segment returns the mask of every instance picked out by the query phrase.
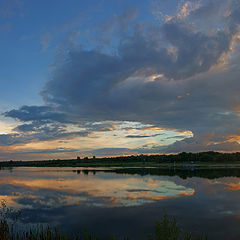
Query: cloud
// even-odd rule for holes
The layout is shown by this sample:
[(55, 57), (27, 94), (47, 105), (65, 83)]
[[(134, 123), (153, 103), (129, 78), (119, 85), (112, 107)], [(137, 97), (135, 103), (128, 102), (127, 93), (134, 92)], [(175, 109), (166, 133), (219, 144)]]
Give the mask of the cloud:
[[(84, 50), (70, 51), (66, 57), (66, 61), (56, 66), (51, 80), (49, 80), (42, 92), (42, 96), (47, 104), (55, 104), (61, 111), (77, 114), (80, 118), (90, 120), (95, 119), (100, 121), (105, 120), (125, 120), (136, 121), (140, 119), (149, 121), (150, 115), (156, 122), (162, 121), (160, 115), (166, 114), (171, 115), (176, 109), (181, 112), (185, 107), (186, 101), (179, 102), (176, 96), (182, 96), (182, 94), (192, 93), (188, 91), (194, 83), (195, 79), (186, 80), (194, 77), (198, 74), (203, 74), (209, 71), (211, 67), (217, 64), (220, 58), (224, 53), (228, 52), (233, 34), (229, 34), (228, 28), (217, 31), (213, 34), (208, 34), (192, 28), (191, 24), (187, 24), (178, 19), (174, 19), (164, 24), (160, 27), (152, 25), (143, 29), (137, 25), (132, 36), (123, 37), (119, 46), (117, 55), (112, 55), (94, 50)], [(176, 57), (174, 60), (169, 52), (169, 45), (173, 46), (176, 50)], [(158, 40), (162, 37), (167, 44)]]
[(100, 155), (107, 156), (122, 155), (126, 154), (127, 155), (134, 154), (138, 153), (136, 151), (128, 148), (100, 148), (98, 149), (93, 150), (88, 152), (91, 153), (95, 155), (102, 156)]
[(78, 136), (85, 137), (89, 135), (89, 132), (86, 131), (70, 132), (64, 130), (52, 129), (48, 128), (50, 129), (45, 129), (41, 131), (34, 133), (27, 133), (5, 134), (1, 134), (0, 137), (0, 146), (7, 146), (23, 144), (33, 142), (41, 141), (45, 141), (61, 139), (69, 138), (73, 138)]
[(17, 134), (1, 134), (0, 137), (0, 145), (5, 146), (7, 146), (17, 144), (21, 142), (23, 143), (27, 140), (22, 138)]
[(32, 121), (52, 121), (65, 122), (69, 122), (69, 119), (68, 121), (64, 118), (67, 116), (60, 112), (57, 112), (52, 108), (48, 106), (22, 106), (22, 107), (18, 109), (14, 109), (6, 112), (4, 114), (5, 117), (10, 117), (20, 121), (25, 121), (23, 122)]
[[(177, 14), (161, 24), (153, 22), (147, 24), (142, 22), (132, 24), (131, 31), (125, 29), (126, 24), (120, 16), (115, 18), (123, 33), (116, 42), (115, 36), (111, 37), (117, 46), (115, 54), (95, 48), (71, 47), (53, 67), (52, 75), (41, 93), (46, 106), (26, 106), (6, 112), (4, 116), (16, 119), (25, 123), (14, 129), (22, 133), (32, 132), (29, 137), (43, 140), (42, 132), (58, 132), (49, 136), (55, 138), (69, 136), (64, 124), (76, 124), (85, 128), (87, 132), (116, 130), (116, 126), (110, 122), (132, 121), (151, 125), (161, 129), (175, 129), (179, 131), (190, 131), (195, 135), (191, 138), (185, 139), (165, 147), (165, 151), (172, 152), (188, 149), (192, 151), (203, 150), (221, 150), (238, 149), (238, 142), (228, 140), (226, 136), (240, 134), (239, 127), (239, 75), (240, 46), (239, 41), (240, 6), (239, 2), (234, 0), (226, 2), (219, 0), (219, 4), (213, 5), (213, 1), (208, 1), (204, 4), (191, 6), (185, 4), (181, 10), (181, 17)], [(23, 135), (3, 136), (2, 142), (9, 144), (15, 141), (20, 141)], [(127, 13), (127, 23), (136, 19), (136, 11)], [(128, 135), (127, 138), (143, 138), (147, 135)], [(53, 131), (46, 126), (49, 124), (58, 127)], [(161, 145), (148, 151), (160, 151)], [(206, 24), (209, 18), (213, 19), (209, 25)], [(74, 136), (83, 133), (68, 133)], [(109, 148), (103, 148), (107, 153)], [(210, 137), (207, 133), (214, 133)]]
[(111, 20), (107, 19), (104, 23), (99, 24), (99, 26), (98, 26), (100, 30), (101, 31), (105, 33), (112, 33), (117, 28), (120, 34), (126, 33), (129, 29), (131, 24), (137, 17), (138, 13), (138, 9), (136, 8), (127, 8), (126, 10), (119, 14), (114, 16)]
[(160, 134), (146, 135), (127, 135), (126, 138), (144, 138), (155, 137), (160, 135), (164, 135), (160, 133)]
[(116, 123), (110, 122), (87, 122), (84, 126), (88, 131), (95, 132), (101, 132), (112, 131), (118, 128), (118, 125)]
[(73, 153), (78, 151), (77, 149), (63, 148), (55, 148), (53, 149), (38, 149), (34, 150), (24, 151), (24, 154), (42, 154), (57, 153)]
[(226, 141), (217, 143), (214, 140), (212, 133), (200, 135), (198, 135), (192, 138), (188, 138), (183, 140), (177, 141), (171, 145), (167, 146), (165, 149), (161, 150), (166, 153), (190, 152), (195, 152), (210, 151), (208, 150), (214, 151), (218, 151), (235, 152), (240, 151), (240, 145), (239, 143), (235, 141), (231, 142)]
[[(28, 123), (21, 124), (12, 129), (13, 133), (5, 134), (0, 134), (0, 146), (8, 146), (22, 144), (39, 141), (46, 141), (60, 139), (69, 138), (73, 138), (78, 136), (85, 137), (91, 133), (85, 129), (80, 128), (76, 128), (71, 130), (68, 130), (69, 124), (62, 123), (63, 118), (61, 114), (53, 113), (55, 112), (49, 113), (49, 108), (45, 107), (25, 107), (25, 106), (18, 110), (13, 110), (6, 113), (5, 112), (5, 116), (10, 116), (13, 118), (15, 118)], [(28, 114), (30, 110), (31, 114)]]
[(163, 145), (164, 146), (158, 146), (160, 145), (154, 146), (150, 145), (146, 144), (148, 145), (143, 145), (142, 147), (136, 148), (97, 148), (93, 150), (89, 151), (85, 151), (84, 153), (88, 154), (92, 154), (98, 156), (110, 156), (127, 155), (148, 154), (157, 153), (163, 153), (168, 152), (167, 146)]

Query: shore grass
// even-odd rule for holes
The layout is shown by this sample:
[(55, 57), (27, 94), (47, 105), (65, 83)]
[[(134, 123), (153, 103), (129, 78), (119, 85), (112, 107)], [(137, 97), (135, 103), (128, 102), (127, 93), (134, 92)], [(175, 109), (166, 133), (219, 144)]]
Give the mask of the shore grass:
[[(59, 229), (48, 226), (39, 225), (31, 227), (26, 230), (16, 230), (16, 226), (11, 226), (8, 221), (0, 220), (0, 239), (3, 240), (131, 240), (129, 237), (119, 238), (111, 237), (101, 238), (96, 235), (89, 232), (83, 232), (82, 234), (76, 235), (72, 234), (71, 236), (65, 233), (60, 231)], [(206, 236), (194, 234), (190, 232), (184, 232), (174, 219), (169, 219), (166, 214), (161, 222), (156, 222), (155, 226), (155, 230), (153, 234), (149, 234), (149, 236), (145, 238), (141, 238), (141, 240), (207, 240)]]
[[(54, 228), (48, 225), (36, 225), (28, 227), (27, 226), (22, 229), (18, 228), (18, 222), (20, 219), (20, 212), (16, 211), (11, 208), (7, 207), (5, 200), (0, 200), (0, 239), (3, 240), (131, 240), (128, 237), (120, 238), (111, 237), (101, 238), (94, 234), (88, 231), (83, 231), (82, 234), (75, 235), (73, 234), (69, 235), (56, 228)], [(153, 234), (149, 234), (148, 237), (141, 238), (141, 240), (202, 240), (207, 240), (206, 236), (194, 234), (190, 232), (184, 232), (183, 230), (174, 218), (170, 218), (165, 214), (162, 220), (155, 223), (155, 230)]]

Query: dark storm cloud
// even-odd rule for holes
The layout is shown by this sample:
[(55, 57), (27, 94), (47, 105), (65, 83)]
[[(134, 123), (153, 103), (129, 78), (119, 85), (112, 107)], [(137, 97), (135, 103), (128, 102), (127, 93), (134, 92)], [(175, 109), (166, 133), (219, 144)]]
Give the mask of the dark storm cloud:
[[(45, 126), (46, 122), (57, 123), (75, 123), (101, 121), (134, 121), (146, 123), (166, 128), (189, 130), (195, 134), (193, 138), (177, 142), (169, 147), (168, 151), (174, 151), (178, 148), (201, 149), (230, 149), (230, 146), (238, 149), (238, 143), (225, 143), (226, 136), (234, 133), (240, 134), (238, 105), (240, 101), (239, 92), (239, 46), (231, 53), (233, 37), (238, 33), (240, 18), (240, 2), (232, 0), (227, 4), (223, 1), (219, 0), (216, 8), (210, 0), (204, 5), (189, 13), (188, 17), (180, 18), (176, 16), (160, 25), (153, 23), (136, 23), (131, 34), (121, 36), (116, 54), (111, 54), (95, 49), (88, 49), (76, 48), (68, 50), (63, 59), (55, 64), (52, 77), (46, 84), (41, 94), (47, 106), (24, 106), (20, 109), (7, 112), (5, 116), (14, 118), (24, 122), (31, 122), (30, 125), (23, 124), (16, 129), (25, 133), (42, 127), (37, 125), (39, 121)], [(224, 55), (228, 65), (219, 70), (212, 70), (220, 61)], [(206, 143), (203, 139), (197, 144), (203, 133), (215, 132)], [(207, 26), (207, 18), (204, 14), (216, 19)], [(90, 130), (102, 127), (91, 125)], [(110, 130), (115, 128), (105, 127), (101, 129)], [(60, 131), (60, 136), (68, 133)], [(234, 58), (226, 57), (235, 54)], [(204, 24), (208, 27), (203, 28)]]
[(229, 22), (231, 32), (235, 32), (238, 31), (240, 20), (240, 5), (238, 0), (235, 0), (231, 1), (231, 11), (229, 11), (229, 17), (228, 15), (227, 19)]
[[(186, 93), (184, 89), (189, 88), (182, 80), (189, 77), (193, 77), (197, 74), (206, 72), (217, 63), (221, 55), (229, 50), (230, 44), (233, 34), (229, 34), (228, 28), (218, 31), (214, 34), (209, 34), (193, 29), (192, 25), (177, 19), (173, 19), (160, 26), (141, 27), (136, 25), (133, 36), (125, 37), (120, 41), (117, 55), (111, 55), (95, 50), (85, 51), (87, 50), (70, 51), (65, 62), (59, 66), (56, 66), (52, 79), (46, 85), (42, 93), (42, 95), (47, 104), (56, 104), (61, 111), (69, 113), (74, 112), (82, 119), (93, 120), (127, 120), (136, 121), (140, 119), (148, 121), (152, 118), (152, 122), (162, 120), (164, 126), (166, 124), (164, 118), (168, 121), (176, 113), (182, 113), (185, 109), (186, 100), (178, 101), (176, 97)], [(147, 82), (143, 79), (153, 74), (163, 74), (165, 77), (157, 79), (153, 82)], [(174, 83), (169, 82), (172, 78), (179, 81)], [(170, 45), (175, 51), (175, 53), (171, 53)], [(193, 84), (193, 80), (188, 84)], [(135, 81), (131, 81), (134, 77)], [(174, 59), (172, 54), (175, 54)]]
[(177, 59), (175, 63), (171, 64), (169, 69), (166, 75), (175, 79), (182, 78), (186, 78), (195, 75), (195, 74), (207, 71), (212, 65), (216, 64), (220, 56), (225, 52), (229, 50), (229, 46), (231, 39), (231, 35), (228, 35), (228, 33), (223, 31), (219, 31), (215, 34), (213, 36), (187, 29), (190, 26), (185, 26), (177, 22), (172, 21), (166, 23), (163, 27), (164, 33), (167, 39), (173, 46), (177, 48)]
[(177, 141), (171, 145), (166, 147), (161, 151), (164, 152), (169, 153), (187, 152), (191, 152), (210, 151), (208, 150), (215, 151), (240, 151), (240, 145), (237, 141), (231, 142), (211, 143), (211, 139), (213, 139), (214, 138), (205, 135), (201, 136), (197, 136), (192, 138), (188, 138), (180, 141)]

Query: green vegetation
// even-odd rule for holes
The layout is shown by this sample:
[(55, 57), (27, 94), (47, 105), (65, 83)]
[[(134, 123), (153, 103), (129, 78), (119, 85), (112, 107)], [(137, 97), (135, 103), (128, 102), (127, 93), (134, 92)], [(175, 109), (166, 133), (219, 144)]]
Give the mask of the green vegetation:
[(20, 215), (20, 213), (19, 211), (15, 211), (11, 208), (7, 207), (6, 202), (5, 200), (1, 200), (0, 203), (0, 239), (3, 240), (14, 240), (19, 238), (13, 238), (14, 232), (16, 232), (16, 224), (18, 219)]
[(77, 157), (76, 159), (62, 160), (55, 160), (33, 161), (10, 161), (0, 162), (0, 168), (9, 167), (89, 167), (122, 166), (155, 166), (172, 165), (176, 166), (181, 165), (196, 165), (200, 166), (205, 165), (235, 165), (240, 164), (240, 153), (223, 153), (208, 151), (210, 152), (193, 153), (189, 153), (183, 152), (178, 154), (162, 155), (142, 155), (118, 157), (98, 158), (94, 156), (91, 158), (83, 158)]
[[(24, 230), (19, 230), (17, 227), (17, 221), (19, 218), (19, 212), (12, 209), (6, 206), (6, 203), (3, 199), (0, 204), (0, 239), (3, 240), (99, 240), (102, 239), (88, 232), (84, 232), (79, 236), (70, 236), (66, 234), (61, 232), (57, 229), (49, 226), (37, 225)], [(206, 237), (196, 235), (191, 233), (187, 233), (182, 230), (175, 219), (171, 219), (164, 215), (163, 220), (155, 223), (155, 230), (154, 234), (149, 235), (148, 240), (206, 240)], [(104, 240), (118, 240), (114, 237), (109, 237)], [(130, 238), (120, 238), (123, 240), (127, 240)]]
[(179, 225), (178, 225), (176, 220), (174, 219), (169, 219), (167, 215), (164, 215), (163, 220), (155, 223), (155, 232), (154, 234), (149, 236), (149, 240), (181, 240), (179, 239), (188, 240), (202, 240), (207, 239), (207, 237), (201, 236), (194, 234), (187, 232), (189, 233), (184, 232)]

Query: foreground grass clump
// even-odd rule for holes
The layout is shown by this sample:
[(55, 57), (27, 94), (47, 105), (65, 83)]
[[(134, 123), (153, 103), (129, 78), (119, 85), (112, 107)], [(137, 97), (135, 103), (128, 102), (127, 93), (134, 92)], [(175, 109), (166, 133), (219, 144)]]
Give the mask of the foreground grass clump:
[[(70, 236), (66, 234), (61, 232), (57, 229), (49, 226), (37, 225), (30, 227), (26, 230), (22, 230), (18, 229), (17, 224), (17, 220), (19, 219), (20, 213), (19, 211), (15, 211), (11, 208), (7, 207), (6, 203), (3, 199), (0, 203), (0, 240), (101, 240), (118, 240), (113, 237), (109, 237), (105, 239), (98, 238), (97, 236), (92, 234), (88, 232), (84, 232), (79, 236)], [(205, 240), (208, 238), (194, 235), (191, 233), (184, 233), (180, 227), (175, 219), (171, 219), (165, 214), (163, 220), (155, 223), (155, 230), (154, 234), (149, 235), (148, 240)], [(121, 240), (131, 240), (128, 238), (121, 238)], [(140, 239), (143, 240), (144, 238)]]
[(196, 235), (191, 233), (192, 232), (185, 233), (177, 223), (176, 219), (169, 219), (167, 215), (165, 214), (162, 221), (160, 222), (156, 222), (155, 225), (155, 234), (149, 236), (149, 240), (194, 240), (207, 240), (207, 238), (205, 237)]

